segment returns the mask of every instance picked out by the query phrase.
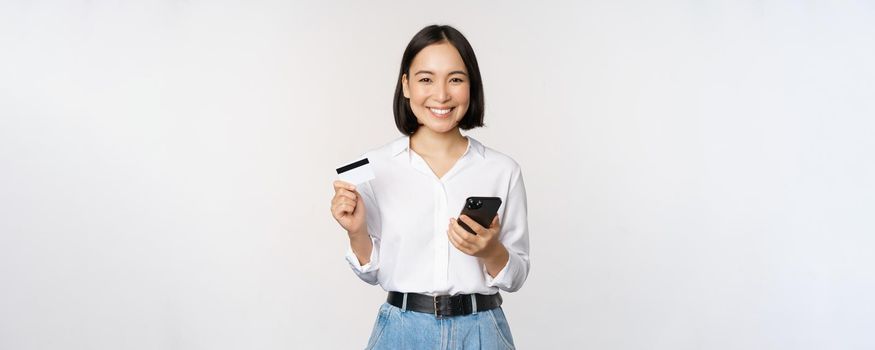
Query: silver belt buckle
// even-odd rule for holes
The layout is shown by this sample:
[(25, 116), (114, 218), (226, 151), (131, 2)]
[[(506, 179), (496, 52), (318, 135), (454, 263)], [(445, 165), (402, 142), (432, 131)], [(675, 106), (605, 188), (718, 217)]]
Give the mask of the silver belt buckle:
[(441, 317), (438, 313), (439, 308), (438, 307), (438, 296), (436, 295), (433, 296), (434, 314), (437, 319), (441, 318)]
[(442, 319), (447, 317), (449, 316), (441, 314), (440, 300), (443, 298), (448, 304), (448, 309), (449, 307), (452, 314), (452, 306), (451, 299), (449, 296), (445, 295), (435, 295), (437, 296), (433, 296), (435, 312), (435, 317), (438, 319)]

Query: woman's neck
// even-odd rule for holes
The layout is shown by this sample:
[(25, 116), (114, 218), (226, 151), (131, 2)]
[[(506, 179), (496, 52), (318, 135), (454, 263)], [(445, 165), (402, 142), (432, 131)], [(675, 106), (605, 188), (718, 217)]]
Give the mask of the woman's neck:
[(461, 133), (457, 127), (452, 130), (445, 133), (436, 133), (423, 126), (418, 129), (410, 138), (410, 147), (418, 154), (422, 156), (432, 157), (453, 156), (457, 156), (467, 148), (467, 139)]

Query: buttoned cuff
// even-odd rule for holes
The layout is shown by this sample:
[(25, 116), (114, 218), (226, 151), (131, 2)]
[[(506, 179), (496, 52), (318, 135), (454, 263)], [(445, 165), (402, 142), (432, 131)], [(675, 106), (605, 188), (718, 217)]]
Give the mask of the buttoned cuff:
[(378, 265), (377, 256), (377, 251), (376, 246), (373, 246), (370, 256), (369, 262), (367, 264), (363, 265), (360, 264), (358, 258), (355, 254), (350, 246), (347, 250), (346, 259), (352, 268), (358, 273), (365, 273), (370, 272), (376, 270)]
[(506, 290), (511, 289), (514, 277), (516, 276), (520, 266), (524, 263), (520, 257), (512, 252), (509, 252), (508, 256), (509, 256), (507, 263), (494, 278), (490, 276), (484, 263), (483, 268), (486, 278), (486, 284), (490, 287), (498, 287), (499, 289)]

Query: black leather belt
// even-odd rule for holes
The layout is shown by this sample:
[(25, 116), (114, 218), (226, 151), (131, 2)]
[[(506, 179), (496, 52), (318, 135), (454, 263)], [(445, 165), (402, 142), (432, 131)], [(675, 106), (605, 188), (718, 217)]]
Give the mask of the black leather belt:
[[(422, 294), (412, 293), (389, 292), (387, 302), (392, 305), (400, 308), (418, 312), (434, 314), (437, 318), (468, 315), (478, 311), (490, 310), (499, 307), (502, 303), (502, 299), (499, 293), (491, 295), (477, 294), (462, 294), (451, 296), (447, 295), (431, 296)], [(405, 293), (406, 294), (406, 306), (404, 300)]]

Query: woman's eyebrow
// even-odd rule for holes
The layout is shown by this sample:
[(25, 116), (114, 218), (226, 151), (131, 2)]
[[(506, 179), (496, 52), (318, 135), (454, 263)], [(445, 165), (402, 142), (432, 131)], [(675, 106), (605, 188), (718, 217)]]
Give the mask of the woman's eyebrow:
[[(425, 74), (429, 74), (434, 75), (434, 73), (430, 71), (424, 70), (419, 70), (421, 71), (417, 71), (414, 75)], [(448, 74), (449, 75), (459, 74), (467, 76), (467, 73), (463, 71), (453, 71)]]

